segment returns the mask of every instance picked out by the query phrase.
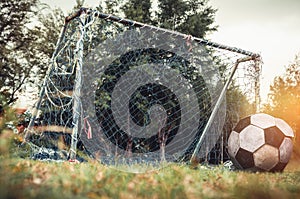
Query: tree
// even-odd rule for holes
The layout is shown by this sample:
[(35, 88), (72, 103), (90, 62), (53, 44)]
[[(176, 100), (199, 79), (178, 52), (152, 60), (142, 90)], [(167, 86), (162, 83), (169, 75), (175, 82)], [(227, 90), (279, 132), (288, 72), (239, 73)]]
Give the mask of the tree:
[(58, 40), (59, 34), (64, 22), (64, 15), (62, 9), (56, 9), (52, 10), (46, 5), (37, 15), (37, 20), (38, 22), (35, 27), (31, 31), (35, 34), (34, 40), (30, 43), (32, 52), (35, 54), (36, 61), (34, 66), (34, 70), (31, 71), (31, 75), (29, 79), (32, 82), (36, 82), (40, 85), (41, 81), (44, 77), (48, 68), (50, 59), (54, 51), (57, 40)]
[(127, 18), (148, 24), (156, 25), (160, 27), (181, 32), (187, 34), (202, 38), (208, 33), (212, 31), (216, 31), (217, 27), (213, 25), (216, 9), (214, 9), (210, 6), (207, 5), (208, 0), (158, 0), (158, 5), (156, 9), (155, 5), (149, 0), (141, 1), (135, 0), (131, 0), (123, 6), (122, 10)]
[[(217, 27), (213, 25), (214, 21), (214, 17), (216, 10), (207, 5), (208, 0), (198, 0), (194, 1), (190, 0), (159, 0), (157, 10), (153, 12), (151, 1), (141, 1), (131, 0), (122, 7), (126, 18), (144, 23), (158, 26), (202, 38), (212, 31), (216, 31)], [(227, 107), (226, 124), (224, 127), (224, 140), (227, 140), (227, 136), (231, 131), (235, 123), (237, 123), (241, 116), (245, 116), (253, 112), (253, 107), (248, 101), (241, 91), (236, 87), (232, 86), (227, 93)], [(201, 74), (191, 66), (189, 66), (190, 74), (195, 74), (193, 75), (185, 77), (192, 82), (194, 76), (201, 78)], [(216, 67), (222, 70), (228, 67), (217, 61), (221, 58), (214, 58), (214, 65), (211, 67)], [(195, 81), (194, 89), (203, 87), (202, 81)], [(211, 110), (204, 109), (202, 115), (209, 115)], [(199, 98), (199, 104), (206, 102), (203, 98)], [(223, 74), (222, 78), (226, 81), (227, 77), (220, 71), (221, 74)], [(180, 71), (181, 64), (177, 67)], [(145, 107), (141, 112), (146, 112)], [(200, 123), (205, 123), (207, 118)], [(110, 103), (104, 102), (105, 105)], [(209, 99), (210, 95), (206, 97)], [(111, 98), (104, 98), (109, 100)], [(143, 120), (143, 116), (142, 118), (139, 120)], [(201, 132), (203, 129), (199, 129)], [(207, 104), (207, 106), (211, 106)]]
[[(120, 4), (121, 6), (124, 1), (125, 0), (106, 0), (104, 1), (106, 8), (105, 6), (105, 11), (108, 13), (112, 14), (113, 13), (114, 15), (118, 15), (119, 14), (121, 9), (120, 8)], [(99, 5), (98, 10), (102, 10), (101, 5)]]
[[(121, 56), (115, 63), (111, 65), (111, 69), (106, 71), (101, 81), (105, 82), (98, 87), (96, 94), (97, 98), (96, 107), (97, 115), (102, 124), (102, 128), (112, 142), (125, 150), (129, 147), (133, 151), (154, 151), (159, 149), (163, 140), (167, 142), (173, 138), (177, 131), (179, 119), (176, 101), (172, 101), (174, 96), (166, 89), (162, 89), (162, 85), (154, 84), (145, 85), (141, 91), (137, 91), (136, 96), (133, 97), (134, 101), (129, 108), (132, 112), (132, 119), (142, 126), (147, 124), (149, 121), (148, 111), (150, 106), (154, 104), (159, 104), (169, 111), (168, 122), (162, 131), (148, 139), (139, 139), (126, 134), (120, 130), (118, 126), (114, 124), (114, 119), (110, 117), (111, 113), (111, 93), (114, 85), (120, 76), (132, 67), (136, 67), (141, 63), (167, 63), (189, 80), (191, 84), (194, 88), (199, 102), (199, 109), (203, 111), (203, 115), (208, 115), (210, 112), (210, 96), (204, 82), (203, 78), (196, 67), (192, 66), (188, 61), (174, 53), (169, 52), (158, 49), (138, 49), (133, 52), (129, 52)], [(213, 30), (210, 27), (214, 17), (214, 9), (209, 9), (212, 15), (205, 15), (202, 11), (207, 9), (206, 1), (198, 1), (194, 2), (190, 1), (160, 1), (158, 5), (158, 12), (152, 10), (153, 5), (150, 0), (142, 1), (130, 0), (121, 8), (126, 18), (141, 22), (179, 31), (196, 36), (205, 36), (204, 32)], [(198, 25), (198, 21), (190, 20), (196, 16), (200, 17), (200, 13), (204, 21), (209, 22), (206, 24), (202, 23)], [(188, 149), (187, 153), (191, 152), (194, 145), (203, 129), (199, 129), (199, 133), (192, 146)], [(111, 8), (111, 4), (108, 5), (109, 13), (115, 14)], [(159, 96), (161, 95), (165, 96), (158, 99), (149, 97), (150, 96)], [(205, 124), (207, 116), (198, 123)], [(177, 110), (175, 114), (171, 114), (171, 110)], [(201, 28), (201, 32), (197, 32), (197, 28)], [(185, 29), (190, 25), (189, 30)], [(175, 21), (173, 20), (175, 15)]]
[(0, 92), (7, 100), (2, 104), (11, 105), (17, 100), (17, 94), (21, 92), (24, 87), (24, 84), (30, 80), (34, 82), (38, 74), (41, 78), (45, 72), (54, 47), (53, 43), (57, 40), (58, 34), (57, 28), (59, 24), (55, 24), (54, 16), (60, 12), (56, 10), (53, 15), (49, 14), (45, 15), (41, 14), (38, 0), (25, 0), (15, 1), (3, 0), (0, 4), (1, 9), (0, 14), (1, 25), (0, 26), (0, 42), (1, 46), (0, 53), (0, 68), (1, 72), (0, 79)]
[(126, 3), (122, 9), (123, 10), (126, 17), (126, 18), (137, 21), (142, 22), (147, 24), (151, 24), (152, 23), (151, 16), (151, 7), (152, 5), (150, 0), (138, 1), (140, 0), (130, 0), (127, 4)]
[(159, 0), (159, 10), (157, 13), (157, 18), (159, 26), (169, 29), (178, 31), (187, 34), (202, 38), (208, 33), (212, 31), (216, 31), (218, 27), (213, 26), (215, 13), (217, 10), (207, 5), (208, 0)]
[(0, 18), (1, 22), (0, 29), (0, 42), (1, 46), (0, 53), (0, 71), (1, 69), (0, 82), (1, 87), (0, 90), (1, 94), (5, 96), (8, 100), (4, 104), (12, 104), (16, 99), (15, 95), (21, 88), (25, 81), (29, 76), (33, 65), (32, 63), (34, 56), (33, 52), (29, 51), (30, 42), (33, 41), (34, 36), (32, 31), (27, 27), (30, 21), (30, 17), (34, 14), (33, 8), (37, 2), (36, 0), (31, 1), (27, 0), (15, 1), (3, 0), (0, 4)]
[(283, 119), (291, 126), (296, 134), (296, 142), (300, 144), (300, 135), (296, 133), (300, 132), (300, 54), (296, 56), (294, 61), (287, 67), (284, 75), (275, 77), (273, 83), (270, 87), (270, 92), (268, 95), (268, 103), (264, 105), (264, 111), (270, 114)]

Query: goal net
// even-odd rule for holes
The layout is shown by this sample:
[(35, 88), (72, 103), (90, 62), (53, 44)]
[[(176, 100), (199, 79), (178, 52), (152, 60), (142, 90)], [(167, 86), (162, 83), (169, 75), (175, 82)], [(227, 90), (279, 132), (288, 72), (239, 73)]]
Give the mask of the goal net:
[(76, 154), (81, 151), (107, 165), (159, 165), (164, 162), (198, 161), (219, 164), (228, 158), (226, 151), (226, 140), (232, 128), (242, 116), (255, 112), (259, 102), (260, 56), (255, 53), (223, 45), (177, 32), (152, 26), (87, 9), (82, 9), (71, 16), (67, 17), (46, 75), (25, 136), (26, 141), (34, 148), (32, 157), (38, 159), (51, 152), (61, 158), (59, 151), (65, 151), (65, 158), (76, 159)]

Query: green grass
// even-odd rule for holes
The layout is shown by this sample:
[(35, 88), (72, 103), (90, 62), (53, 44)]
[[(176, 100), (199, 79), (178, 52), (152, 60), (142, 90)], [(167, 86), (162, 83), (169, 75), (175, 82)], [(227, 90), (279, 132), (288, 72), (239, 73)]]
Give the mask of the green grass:
[[(16, 147), (12, 143), (16, 142), (16, 137), (9, 132), (2, 132), (0, 135), (0, 198), (16, 198), (20, 199), (37, 198), (65, 199), (70, 198), (74, 199), (91, 198), (155, 198), (159, 199), (164, 198), (245, 198), (257, 198), (261, 199), (266, 198), (300, 198), (300, 155), (294, 156), (286, 168), (283, 173), (253, 173), (242, 171), (230, 171), (221, 166), (212, 168), (199, 165), (196, 169), (192, 169), (188, 165), (182, 164), (170, 164), (158, 170), (146, 173), (137, 174), (125, 172), (105, 166), (94, 160), (90, 159), (84, 163), (80, 163), (60, 162), (62, 163), (35, 161), (28, 158), (19, 158), (20, 152), (19, 150), (16, 156)], [(144, 166), (138, 165), (137, 170)], [(21, 156), (26, 157), (25, 153)]]
[(203, 166), (193, 169), (186, 165), (173, 164), (153, 172), (140, 174), (128, 173), (104, 166), (95, 161), (91, 160), (85, 163), (78, 164), (66, 162), (60, 163), (35, 161), (26, 159), (16, 158), (12, 158), (5, 156), (0, 156), (0, 198), (7, 198), (93, 198), (300, 198), (300, 169), (293, 169), (285, 171), (282, 173), (253, 173), (238, 171), (230, 171), (220, 167), (209, 169)]

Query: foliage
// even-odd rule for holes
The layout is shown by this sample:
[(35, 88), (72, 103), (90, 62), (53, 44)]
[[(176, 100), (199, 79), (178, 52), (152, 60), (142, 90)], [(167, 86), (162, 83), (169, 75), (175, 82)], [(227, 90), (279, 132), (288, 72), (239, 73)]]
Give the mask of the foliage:
[(34, 59), (34, 55), (30, 47), (31, 42), (35, 40), (35, 36), (31, 30), (27, 26), (30, 21), (30, 17), (34, 14), (33, 7), (37, 1), (35, 0), (31, 1), (27, 0), (15, 1), (3, 0), (0, 4), (0, 18), (1, 22), (0, 29), (1, 34), (0, 37), (0, 42), (1, 46), (0, 53), (0, 68), (1, 72), (0, 85), (1, 85), (0, 92), (5, 95), (8, 100), (5, 104), (11, 104), (16, 100), (15, 93), (20, 90), (21, 87), (25, 81), (28, 77), (33, 66), (34, 66), (32, 62), (37, 61)]
[[(125, 16), (127, 18), (144, 23), (157, 25), (165, 28), (169, 28), (167, 24), (167, 19), (171, 19), (175, 15), (187, 20), (175, 25), (173, 29), (180, 31), (181, 24), (189, 25), (195, 27), (195, 23), (201, 26), (201, 35), (195, 33), (195, 36), (204, 36), (204, 32), (215, 30), (209, 28), (213, 22), (214, 14), (214, 10), (206, 8), (205, 1), (200, 1), (203, 3), (189, 1), (189, 2), (180, 1), (181, 5), (175, 5), (177, 9), (173, 9), (171, 14), (167, 7), (164, 7), (165, 4), (159, 2), (158, 6), (159, 12), (154, 12), (152, 9), (153, 4), (149, 1), (140, 1), (132, 0), (127, 2), (115, 0), (106, 4), (107, 8), (107, 12), (116, 14), (115, 9), (122, 4), (121, 10)], [(131, 143), (130, 138), (126, 142), (127, 138), (123, 133), (119, 136), (117, 131), (118, 127), (112, 123), (113, 119), (109, 117), (111, 96), (110, 92), (116, 80), (125, 71), (129, 69), (126, 65), (129, 59), (131, 65), (137, 65), (134, 60), (139, 60), (139, 62), (151, 63), (147, 57), (152, 56), (159, 54), (154, 61), (158, 63), (164, 61), (173, 65), (177, 65), (178, 71), (182, 72), (187, 68), (177, 60), (177, 54), (167, 59), (168, 52), (159, 52), (151, 54), (149, 49), (146, 49), (143, 53), (138, 50), (127, 57), (123, 56), (127, 61), (120, 61), (123, 65), (112, 64), (112, 71), (116, 70), (116, 72), (106, 72), (100, 82), (106, 82), (107, 84), (100, 85), (96, 93), (97, 96), (96, 105), (98, 111), (97, 115), (103, 126), (103, 129), (108, 129), (110, 138), (114, 140), (114, 142), (123, 143), (121, 147), (126, 148), (127, 143)], [(189, 65), (189, 74), (185, 76), (192, 84), (195, 90), (201, 91), (201, 93), (196, 91), (200, 97), (198, 98), (199, 102), (199, 108), (203, 111), (203, 115), (208, 115), (210, 110), (202, 107), (211, 107), (206, 103), (210, 98), (207, 93), (207, 89), (203, 84), (203, 80), (197, 69)], [(163, 103), (154, 100), (150, 102), (150, 98), (143, 104), (135, 104), (140, 107), (134, 111), (142, 114), (135, 114), (134, 118), (138, 121), (143, 121), (147, 119), (147, 110), (150, 104)], [(200, 23), (188, 21), (191, 18), (200, 15), (201, 12), (203, 19), (208, 23), (206, 24)], [(143, 145), (140, 143), (145, 143), (145, 147), (140, 147), (144, 149), (150, 144), (145, 141), (137, 141), (133, 139), (133, 145)], [(101, 28), (107, 36), (106, 31), (111, 31), (111, 28), (106, 29), (105, 25)], [(93, 39), (93, 46), (96, 46), (99, 39)], [(204, 124), (208, 117), (204, 117), (199, 123)], [(169, 101), (165, 101), (163, 105), (172, 104), (173, 102)], [(124, 26), (119, 29), (115, 30), (117, 32), (124, 31)], [(166, 1), (169, 5), (174, 4), (172, 1)], [(205, 15), (203, 10), (210, 13)], [(176, 118), (176, 116), (172, 114), (172, 119)], [(166, 21), (161, 20), (162, 15)], [(154, 88), (145, 90), (147, 90), (151, 92)], [(116, 138), (121, 137), (121, 142)], [(151, 137), (150, 143), (154, 144)], [(143, 58), (143, 54), (149, 54)], [(176, 12), (179, 8), (180, 13)], [(148, 148), (157, 148), (158, 146)], [(122, 16), (122, 13), (117, 13)], [(97, 35), (101, 37), (104, 37), (101, 35)], [(168, 95), (165, 92), (164, 95)], [(165, 128), (168, 129), (174, 129), (170, 128)]]
[[(33, 30), (38, 34), (38, 39), (31, 45), (35, 46), (35, 51), (39, 55), (39, 59), (43, 62), (39, 65), (38, 70), (39, 70), (38, 75), (39, 73), (40, 77), (44, 77), (45, 74), (48, 67), (49, 62), (55, 48), (55, 45), (58, 39), (60, 31), (63, 25), (64, 21), (64, 15), (62, 10), (58, 8), (52, 10), (46, 6), (46, 7), (41, 10), (38, 14), (37, 17), (38, 23), (34, 28)], [(43, 67), (41, 64), (44, 64)]]
[[(121, 14), (121, 9), (119, 9), (123, 6), (124, 0), (104, 0), (105, 7), (104, 11), (111, 14), (113, 13), (115, 15)], [(99, 5), (98, 10), (101, 10), (101, 5)]]
[(284, 120), (291, 126), (296, 134), (296, 139), (299, 146), (300, 142), (300, 133), (299, 135), (300, 129), (300, 55), (297, 55), (292, 63), (288, 65), (286, 69), (285, 74), (281, 76), (277, 76), (274, 80), (273, 84), (270, 87), (270, 92), (268, 96), (268, 103), (264, 105), (264, 111), (276, 117), (282, 118)]
[(0, 19), (2, 22), (0, 26), (1, 33), (0, 38), (1, 49), (0, 50), (0, 70), (2, 71), (0, 77), (0, 91), (7, 99), (6, 104), (10, 105), (15, 102), (17, 98), (16, 95), (24, 89), (24, 84), (29, 82), (29, 78), (33, 82), (36, 80), (38, 75), (43, 76), (47, 68), (47, 64), (54, 48), (53, 42), (57, 39), (58, 35), (56, 30), (58, 25), (52, 16), (57, 16), (58, 10), (53, 15), (49, 14), (42, 16), (38, 0), (25, 0), (15, 1), (3, 0), (0, 4)]
[(212, 31), (216, 31), (217, 26), (213, 26), (214, 21), (214, 17), (216, 10), (211, 7), (212, 6), (207, 6), (207, 0), (186, 0), (188, 1), (180, 0), (158, 0), (159, 6), (158, 5), (159, 12), (157, 13), (158, 25), (162, 27), (167, 29), (176, 30), (180, 32), (202, 38), (208, 33)]
[(122, 9), (124, 11), (125, 17), (130, 19), (148, 24), (156, 25), (157, 26), (168, 29), (173, 30), (198, 37), (203, 38), (209, 33), (217, 30), (217, 27), (213, 25), (216, 9), (214, 9), (210, 6), (207, 6), (208, 0), (166, 0), (158, 0), (158, 4), (156, 9), (152, 1), (148, 0), (142, 1), (135, 0), (131, 0), (125, 3)]
[(16, 120), (16, 117), (13, 109), (12, 109), (6, 104), (7, 100), (4, 96), (0, 94), (0, 134), (11, 125), (13, 126)]
[[(193, 66), (186, 60), (175, 53), (153, 48), (153, 49), (150, 48), (145, 50), (137, 50), (126, 53), (116, 60), (106, 69), (102, 78), (101, 83), (96, 92), (97, 101), (96, 106), (97, 115), (104, 131), (113, 143), (117, 142), (119, 147), (126, 150), (128, 143), (132, 143), (132, 152), (143, 151), (154, 151), (159, 150), (161, 140), (160, 133), (147, 139), (130, 136), (122, 131), (112, 118), (111, 101), (112, 91), (118, 79), (129, 70), (139, 66), (143, 63), (156, 64), (162, 64), (167, 63), (171, 68), (179, 73), (189, 81), (195, 91), (198, 100), (199, 110), (201, 110), (204, 117), (200, 119), (199, 124), (203, 126), (206, 122), (211, 107), (210, 100), (211, 97), (203, 79), (197, 68)], [(180, 111), (177, 96), (170, 90), (162, 85), (155, 83), (151, 84), (147, 84), (139, 88), (132, 96), (130, 100), (129, 109), (133, 120), (141, 126), (149, 123), (150, 119), (148, 110), (155, 104), (159, 104), (168, 112), (167, 121), (164, 127), (161, 131), (164, 137), (168, 137), (168, 139), (177, 133), (180, 122)], [(186, 153), (190, 153), (192, 149), (190, 147)], [(198, 138), (197, 136), (192, 145), (194, 145)], [(200, 134), (203, 130), (202, 128), (198, 130)]]
[(126, 17), (126, 18), (137, 21), (142, 22), (147, 24), (151, 24), (152, 23), (151, 16), (151, 7), (152, 5), (150, 0), (138, 1), (140, 0), (130, 0), (127, 4), (126, 3), (122, 9), (123, 10)]
[(21, 142), (21, 137), (16, 134), (15, 131), (17, 131), (18, 119), (15, 110), (8, 106), (9, 105), (4, 105), (7, 101), (4, 96), (0, 94), (0, 109), (1, 107), (0, 114), (0, 155), (4, 157), (11, 157), (14, 153), (16, 148), (16, 144)]
[[(233, 86), (232, 86), (227, 90), (226, 95), (226, 113), (225, 124), (223, 128), (223, 132), (222, 136), (223, 142), (227, 143), (228, 138), (232, 130), (239, 121), (240, 119), (245, 117), (251, 114), (254, 114), (256, 111), (255, 105), (250, 103), (247, 98), (242, 92), (239, 88), (235, 88), (233, 82)], [(231, 158), (225, 152), (223, 157), (225, 161), (230, 159)], [(227, 151), (227, 146), (225, 143), (223, 146), (223, 151)], [(222, 146), (218, 146), (216, 147), (220, 147)]]

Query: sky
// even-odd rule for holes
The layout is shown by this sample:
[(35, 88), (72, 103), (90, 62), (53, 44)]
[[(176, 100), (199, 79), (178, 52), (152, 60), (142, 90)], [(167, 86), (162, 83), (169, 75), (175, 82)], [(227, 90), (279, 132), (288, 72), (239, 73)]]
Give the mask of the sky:
[[(261, 54), (263, 60), (261, 84), (261, 98), (265, 101), (270, 87), (275, 77), (284, 73), (285, 69), (294, 59), (296, 54), (300, 52), (300, 0), (210, 0), (209, 3), (212, 7), (218, 9), (216, 13), (215, 24), (219, 26), (218, 31), (211, 34), (206, 38), (213, 41), (235, 47)], [(76, 0), (40, 0), (53, 7), (61, 7), (66, 14), (76, 3)], [(94, 7), (98, 5), (100, 0), (85, 0), (85, 7)]]
[(264, 101), (266, 99), (270, 84), (273, 82), (275, 76), (281, 75), (285, 72), (285, 68), (294, 60), (296, 54), (300, 52), (300, 0), (210, 0), (212, 6), (218, 9), (216, 16), (216, 24), (219, 25), (218, 31), (209, 37), (214, 41), (254, 52), (260, 53), (263, 58), (261, 88), (261, 94)]

